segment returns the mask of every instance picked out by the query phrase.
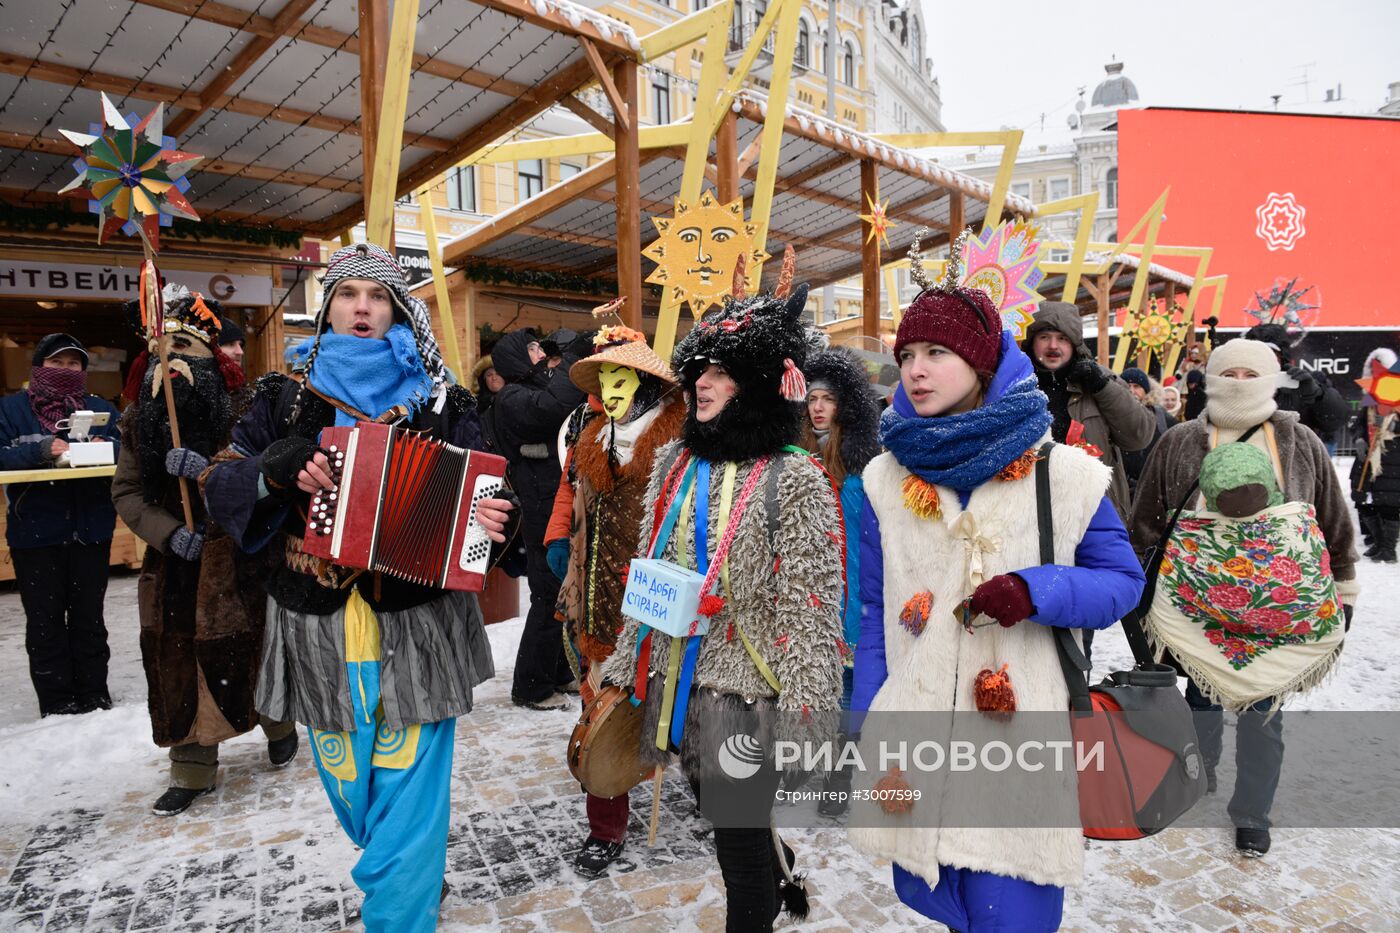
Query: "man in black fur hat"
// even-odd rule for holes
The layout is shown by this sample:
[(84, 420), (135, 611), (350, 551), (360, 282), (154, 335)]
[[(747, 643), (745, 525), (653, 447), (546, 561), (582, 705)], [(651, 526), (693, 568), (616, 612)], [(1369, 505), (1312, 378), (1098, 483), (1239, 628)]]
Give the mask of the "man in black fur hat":
[[(219, 348), (218, 304), (175, 284), (164, 291), (164, 347), (170, 367), (162, 372), (155, 344), (134, 363), (130, 380), (135, 396), (122, 419), (123, 444), (112, 486), (113, 502), (126, 525), (147, 543), (140, 589), (141, 644), (154, 742), (171, 750), (170, 786), (154, 804), (153, 813), (167, 817), (185, 811), (197, 797), (214, 790), (220, 742), (250, 730), (260, 722), (252, 700), (266, 607), (260, 567), (240, 556), (233, 540), (209, 527), (195, 481), (228, 441), (231, 427), (249, 398), (240, 369)], [(298, 745), (293, 723), (263, 721), (271, 763), (279, 768), (291, 761)], [(169, 380), (183, 446), (174, 448), (164, 388)], [(180, 489), (182, 477), (189, 490), (195, 528), (185, 526)]]

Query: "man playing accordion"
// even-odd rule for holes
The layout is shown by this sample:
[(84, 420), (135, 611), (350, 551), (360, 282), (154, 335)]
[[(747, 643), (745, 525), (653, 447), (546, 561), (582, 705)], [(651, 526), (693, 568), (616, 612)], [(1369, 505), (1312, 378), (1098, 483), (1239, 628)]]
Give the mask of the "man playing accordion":
[[(494, 674), (491, 652), (475, 595), (411, 583), (388, 575), (338, 566), (302, 550), (310, 495), (334, 486), (330, 463), (317, 441), (323, 428), (371, 420), (398, 424), (465, 449), (482, 448), (477, 410), (469, 392), (450, 383), (432, 332), (427, 306), (409, 295), (404, 275), (388, 252), (378, 246), (361, 244), (336, 251), (329, 264), (315, 334), (293, 350), (293, 376), (271, 374), (260, 379), (254, 405), (234, 429), (229, 449), (205, 477), (204, 492), (211, 516), (249, 551), (272, 547), (274, 555), (256, 706), (264, 716), (307, 724), (317, 765), (333, 809), (351, 840), (364, 851), (351, 874), (365, 894), (363, 917), (368, 930), (429, 931), (435, 928), (446, 860), (451, 762), (456, 717), (472, 709), (472, 688)], [(477, 518), (493, 541), (503, 542), (514, 518), (509, 500), (488, 497), (478, 504)]]

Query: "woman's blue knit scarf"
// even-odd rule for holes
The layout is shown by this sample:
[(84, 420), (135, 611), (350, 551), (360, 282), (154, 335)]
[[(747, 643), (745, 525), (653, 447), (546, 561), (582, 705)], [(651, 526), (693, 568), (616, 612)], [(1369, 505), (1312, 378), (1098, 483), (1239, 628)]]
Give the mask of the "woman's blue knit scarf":
[(972, 411), (953, 415), (920, 417), (901, 386), (896, 390), (892, 405), (881, 417), (881, 441), (903, 467), (931, 483), (962, 491), (974, 490), (1039, 442), (1052, 425), (1045, 395), (1039, 390), (1031, 363), (1009, 332), (1002, 332), (1001, 359), (982, 405)]
[[(412, 329), (397, 322), (388, 331), (384, 339), (377, 340), (326, 332), (320, 335), (320, 345), (306, 378), (317, 391), (373, 418), (400, 404), (407, 406), (411, 413), (416, 413), (431, 395), (432, 383), (423, 365)], [(312, 336), (293, 348), (289, 360), (294, 369), (305, 366), (317, 339)], [(354, 425), (356, 418), (337, 408), (335, 419), (336, 426)]]

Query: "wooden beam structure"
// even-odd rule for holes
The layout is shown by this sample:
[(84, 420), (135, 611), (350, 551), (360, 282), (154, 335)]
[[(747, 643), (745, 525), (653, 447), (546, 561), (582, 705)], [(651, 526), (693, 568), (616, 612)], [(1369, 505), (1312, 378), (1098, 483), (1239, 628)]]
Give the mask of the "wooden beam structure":
[(719, 202), (727, 204), (740, 197), (740, 187), (739, 183), (742, 173), (739, 169), (739, 158), (737, 138), (737, 115), (730, 110), (721, 122), (715, 140), (716, 191)]
[[(297, 126), (306, 126), (335, 133), (360, 133), (360, 121), (344, 119), (287, 106), (281, 106), (240, 96), (222, 94), (205, 107), (198, 93), (172, 86), (95, 71), (84, 70), (61, 64), (0, 52), (0, 73), (70, 87), (77, 87), (119, 95), (166, 102), (169, 106), (188, 109), (222, 110)], [(405, 145), (439, 151), (449, 149), (451, 140), (420, 134), (405, 139)]]
[[(863, 220), (862, 255), (862, 331), (864, 336), (878, 339), (880, 314), (880, 242), (878, 236), (872, 236), (869, 222)], [(878, 166), (871, 160), (862, 160), (860, 164), (861, 186), (861, 200), (868, 204), (880, 204)]]
[(559, 104), (581, 118), (596, 130), (615, 140), (615, 128), (613, 122), (582, 100), (570, 93), (560, 99)]
[[(223, 159), (205, 160), (199, 164), (199, 172), (247, 178), (349, 193), (361, 193), (362, 187), (358, 180), (245, 164)], [(37, 137), (0, 130), (0, 147), (72, 157), (75, 153), (73, 145), (61, 138)]]
[(594, 43), (585, 37), (578, 37), (578, 42), (584, 53), (584, 58), (598, 81), (613, 111), (615, 126), (626, 131), (629, 121), (628, 104), (618, 86), (614, 77)]
[(950, 194), (949, 218), (948, 229), (950, 239), (954, 239), (961, 234), (966, 225), (963, 192), (953, 190)]
[[(614, 107), (616, 147), (614, 161), (618, 295), (625, 299), (620, 315), (627, 326), (640, 330), (642, 326), (642, 303), (644, 298), (641, 271), (640, 157), (638, 148), (639, 112), (639, 88), (638, 67), (635, 61), (624, 59), (615, 63), (612, 80), (620, 101)], [(581, 39), (587, 49), (592, 45)]]
[(379, 122), (383, 99), (385, 66), (387, 61), (389, 24), (389, 0), (358, 0), (360, 77), (362, 168), (365, 184), (363, 201), (368, 204), (373, 195), (372, 187)]
[[(539, 84), (535, 97), (518, 100), (472, 127), (447, 150), (423, 160), (399, 177), (397, 196), (423, 186), (514, 128), (528, 121), (586, 82), (591, 69), (585, 60), (581, 59), (563, 67)], [(364, 216), (364, 204), (356, 204), (334, 215), (321, 223), (315, 232), (328, 237), (354, 225)]]
[(204, 113), (211, 109), (214, 103), (257, 61), (298, 22), (301, 16), (311, 7), (315, 0), (289, 0), (272, 20), (272, 35), (254, 35), (223, 69), (219, 71), (199, 93), (199, 107), (184, 109), (167, 124), (166, 131), (168, 135), (179, 137)]

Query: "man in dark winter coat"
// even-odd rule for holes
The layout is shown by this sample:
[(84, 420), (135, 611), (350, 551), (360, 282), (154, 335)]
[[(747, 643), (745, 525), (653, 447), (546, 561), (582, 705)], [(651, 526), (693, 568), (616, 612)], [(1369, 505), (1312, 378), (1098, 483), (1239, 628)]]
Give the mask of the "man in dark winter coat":
[(523, 506), (522, 521), (530, 596), (530, 606), (517, 655), (512, 692), (515, 704), (538, 709), (563, 709), (567, 702), (558, 690), (574, 681), (563, 648), (561, 623), (555, 614), (560, 581), (548, 566), (544, 537), (562, 470), (555, 443), (562, 423), (586, 397), (567, 376), (572, 364), (590, 352), (591, 336), (557, 348), (563, 362), (556, 368), (548, 366), (548, 354), (531, 331), (521, 330), (506, 334), (493, 348), (492, 358), (496, 371), (505, 381), (485, 419), (485, 438), (493, 450), (509, 460), (509, 479)]
[(1341, 395), (1322, 374), (1307, 372), (1297, 365), (1292, 353), (1294, 342), (1284, 326), (1276, 324), (1259, 324), (1249, 329), (1243, 336), (1247, 339), (1255, 340), (1271, 345), (1287, 379), (1276, 392), (1275, 397), (1280, 410), (1298, 412), (1302, 424), (1315, 432), (1333, 452), (1338, 432), (1346, 425), (1352, 411)]
[[(1400, 539), (1400, 415), (1393, 405), (1384, 403), (1369, 391), (1351, 432), (1355, 438), (1355, 457), (1350, 476), (1350, 489), (1367, 547), (1363, 556), (1378, 562), (1393, 563), (1397, 562), (1397, 543)], [(1373, 360), (1385, 372), (1400, 373), (1396, 352), (1387, 348), (1379, 348), (1368, 356), (1362, 368), (1363, 376), (1374, 378)]]
[(1139, 403), (1122, 380), (1093, 360), (1083, 341), (1081, 318), (1077, 307), (1071, 303), (1043, 301), (1025, 335), (1023, 348), (1032, 359), (1041, 390), (1047, 395), (1053, 420), (1052, 435), (1056, 442), (1065, 443), (1075, 422), (1082, 424), (1082, 441), (1098, 449), (1100, 460), (1114, 471), (1108, 495), (1120, 517), (1125, 519), (1130, 509), (1129, 487), (1122, 453), (1144, 449), (1153, 441), (1156, 424), (1152, 413)]
[[(115, 517), (107, 478), (12, 484), (5, 488), (8, 506), (6, 535), (26, 618), (26, 649), (41, 716), (87, 712), (112, 707), (107, 685), (109, 652), (103, 610)], [(67, 450), (67, 430), (58, 424), (77, 409), (109, 414), (108, 425), (90, 430), (91, 439), (117, 441), (116, 411), (108, 402), (84, 392), (88, 355), (81, 342), (66, 334), (49, 334), (36, 344), (28, 389), (0, 400), (0, 470), (31, 470), (53, 467)]]

